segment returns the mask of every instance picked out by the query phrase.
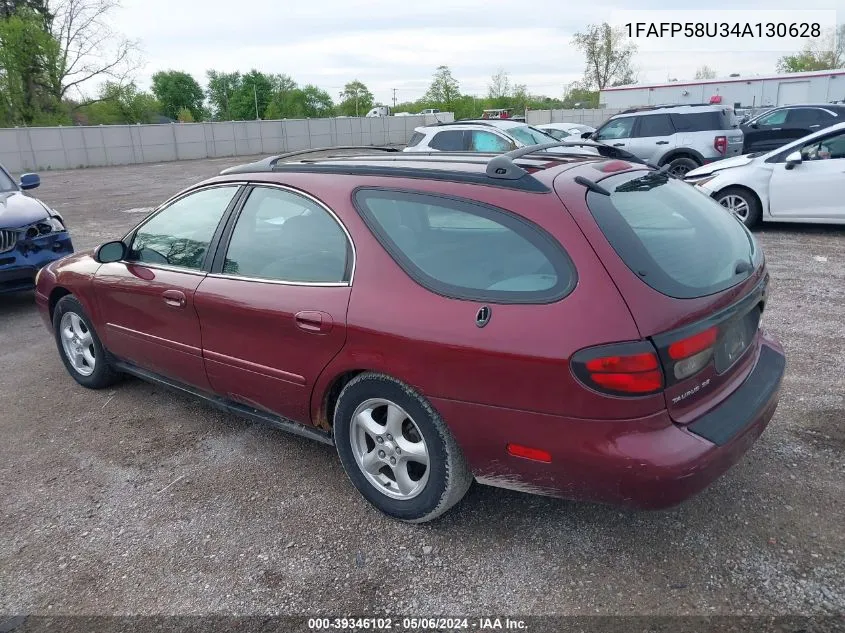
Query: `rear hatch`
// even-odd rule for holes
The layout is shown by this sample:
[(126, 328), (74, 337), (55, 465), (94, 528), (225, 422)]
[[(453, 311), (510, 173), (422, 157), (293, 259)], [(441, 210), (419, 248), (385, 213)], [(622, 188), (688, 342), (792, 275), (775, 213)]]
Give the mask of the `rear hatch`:
[(695, 188), (660, 172), (640, 170), (603, 174), (609, 163), (580, 168), (579, 174), (597, 183), (599, 187), (577, 189), (559, 177), (555, 187), (598, 254), (628, 306), (642, 337), (652, 343), (662, 364), (664, 393), (669, 414), (679, 423), (689, 423), (730, 395), (751, 371), (759, 348), (759, 325), (766, 300), (768, 280), (763, 254), (752, 234), (730, 212)]

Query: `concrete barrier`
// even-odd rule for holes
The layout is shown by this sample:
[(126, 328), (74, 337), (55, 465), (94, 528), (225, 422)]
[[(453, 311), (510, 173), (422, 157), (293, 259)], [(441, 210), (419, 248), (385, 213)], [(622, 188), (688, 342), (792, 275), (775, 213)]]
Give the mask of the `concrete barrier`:
[(297, 119), (132, 125), (82, 126), (27, 128), (0, 128), (0, 162), (11, 172), (18, 173), (37, 170), (66, 169), (262, 154), (275, 154), (302, 149), (354, 145), (406, 144), (417, 126), (454, 121), (453, 113), (439, 113), (435, 115), (398, 116), (366, 118), (347, 117), (312, 119)]

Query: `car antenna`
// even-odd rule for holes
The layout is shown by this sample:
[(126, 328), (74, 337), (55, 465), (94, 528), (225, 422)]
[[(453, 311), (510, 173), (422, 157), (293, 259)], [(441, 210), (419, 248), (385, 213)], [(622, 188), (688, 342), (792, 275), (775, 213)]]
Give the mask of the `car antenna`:
[(585, 177), (581, 176), (576, 176), (574, 179), (575, 182), (584, 186), (588, 189), (596, 193), (607, 196), (612, 195), (609, 191), (595, 182)]

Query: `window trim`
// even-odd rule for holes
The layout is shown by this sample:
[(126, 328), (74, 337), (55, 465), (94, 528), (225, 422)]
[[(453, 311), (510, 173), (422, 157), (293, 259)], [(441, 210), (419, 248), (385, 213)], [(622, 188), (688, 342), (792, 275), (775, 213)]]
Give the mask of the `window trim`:
[[(238, 280), (248, 282), (292, 286), (329, 287), (352, 287), (357, 263), (357, 252), (354, 241), (349, 231), (338, 215), (327, 205), (314, 196), (300, 189), (278, 183), (256, 182), (247, 182), (236, 206), (229, 215), (216, 245), (214, 254), (210, 264), (207, 276), (213, 278)], [(347, 262), (348, 280), (339, 282), (311, 282), (291, 281), (239, 275), (222, 272), (226, 254), (230, 245), (232, 234), (251, 193), (258, 188), (274, 188), (302, 197), (312, 202), (327, 212), (340, 227), (346, 237), (347, 247)]]
[(151, 263), (123, 258), (118, 262), (127, 265), (141, 266), (157, 270), (163, 270), (203, 276), (209, 272), (213, 256), (212, 252), (216, 252), (223, 229), (233, 211), (239, 204), (247, 183), (243, 181), (232, 181), (228, 182), (218, 182), (199, 186), (181, 191), (162, 203), (138, 224), (122, 237), (120, 241), (126, 244), (127, 254), (139, 230), (154, 218), (177, 202), (193, 194), (216, 188), (235, 187), (235, 193), (225, 209), (211, 238), (201, 265), (198, 269), (168, 264)]
[[(544, 305), (556, 303), (568, 297), (578, 285), (579, 280), (578, 269), (563, 244), (543, 227), (512, 211), (471, 198), (429, 191), (394, 187), (364, 185), (355, 188), (351, 195), (353, 205), (362, 221), (376, 240), (399, 268), (413, 281), (430, 292), (449, 299), (503, 305)], [(525, 292), (503, 291), (490, 291), (482, 289), (463, 288), (443, 282), (424, 273), (398, 248), (381, 227), (371, 216), (371, 212), (358, 197), (367, 192), (376, 192), (415, 196), (419, 195), (477, 207), (494, 216), (503, 216), (515, 224), (519, 224), (524, 232), (515, 230), (508, 224), (481, 214), (476, 215), (494, 221), (515, 232), (539, 250), (554, 267), (556, 273), (562, 272), (555, 264), (562, 264), (569, 274), (569, 281), (561, 287), (559, 274), (553, 295), (550, 290)], [(533, 233), (547, 248), (541, 248), (536, 241), (527, 237), (524, 233)], [(496, 293), (509, 293), (513, 296), (504, 298)], [(551, 250), (557, 257), (549, 257)]]

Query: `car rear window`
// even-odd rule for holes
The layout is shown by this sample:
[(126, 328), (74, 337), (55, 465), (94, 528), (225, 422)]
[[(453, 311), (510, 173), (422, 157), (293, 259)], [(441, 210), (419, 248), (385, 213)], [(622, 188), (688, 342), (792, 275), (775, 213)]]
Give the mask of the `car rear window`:
[(712, 111), (689, 113), (674, 113), (670, 115), (674, 128), (679, 132), (690, 132), (709, 131), (728, 130), (738, 125), (732, 110), (714, 110)]
[(576, 273), (573, 264), (559, 242), (541, 228), (510, 212), (471, 200), (417, 192), (361, 188), (354, 195), (355, 206), (375, 236), (404, 271), (419, 284), (438, 294), (454, 298), (502, 303), (549, 303), (565, 297), (575, 287)]
[(435, 135), (430, 143), (431, 148), (443, 151), (461, 151), (465, 150), (464, 139), (464, 132), (459, 130), (440, 131)]
[(587, 196), (588, 207), (611, 245), (628, 267), (647, 284), (663, 294), (678, 298), (695, 298), (719, 292), (738, 284), (748, 277), (759, 262), (760, 252), (752, 235), (733, 214), (694, 187), (666, 174), (637, 171), (602, 179), (599, 184), (610, 192), (610, 196), (590, 191)]

